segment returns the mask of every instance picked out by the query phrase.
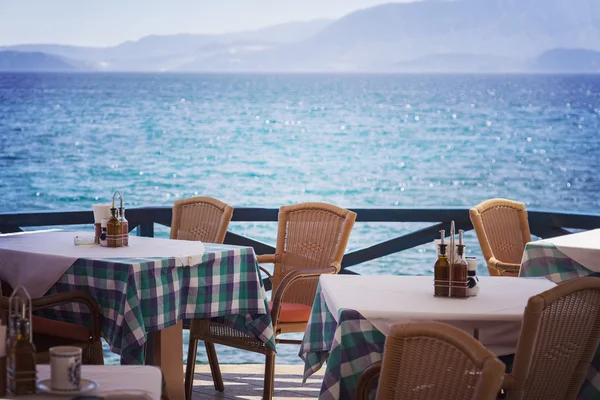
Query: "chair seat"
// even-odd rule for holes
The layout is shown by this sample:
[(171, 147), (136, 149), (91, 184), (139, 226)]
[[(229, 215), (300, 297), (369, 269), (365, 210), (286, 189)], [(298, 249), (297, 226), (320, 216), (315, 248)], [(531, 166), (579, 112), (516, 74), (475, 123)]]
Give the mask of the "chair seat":
[[(281, 306), (281, 310), (279, 320), (279, 322), (285, 323), (289, 323), (308, 322), (312, 308), (304, 304), (283, 302)], [(269, 309), (272, 309), (272, 302), (269, 302)]]
[(33, 315), (32, 319), (33, 335), (39, 334), (63, 338), (80, 342), (85, 342), (90, 340), (92, 333), (90, 329), (84, 326), (65, 322), (53, 320)]

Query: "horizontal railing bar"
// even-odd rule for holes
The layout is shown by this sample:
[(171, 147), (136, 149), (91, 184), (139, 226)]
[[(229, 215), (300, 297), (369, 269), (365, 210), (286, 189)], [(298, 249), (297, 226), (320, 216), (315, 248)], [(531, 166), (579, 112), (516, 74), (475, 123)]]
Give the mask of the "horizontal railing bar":
[[(468, 208), (460, 207), (451, 207), (447, 208), (351, 208), (357, 215), (357, 222), (428, 222), (469, 221)], [(0, 226), (17, 226), (21, 227), (34, 226), (69, 225), (93, 223), (93, 211), (37, 211), (28, 212), (0, 213)], [(528, 210), (530, 225), (551, 225), (555, 227), (562, 227), (582, 229), (593, 229), (600, 226), (600, 214), (575, 212), (539, 210)], [(129, 221), (144, 222), (150, 220), (165, 226), (170, 226), (171, 218), (171, 207), (165, 206), (129, 208), (126, 215)], [(277, 222), (278, 208), (239, 207), (234, 210), (232, 221), (239, 222)]]
[(570, 213), (559, 211), (542, 211), (532, 210), (528, 212), (528, 219), (531, 227), (540, 226), (550, 226), (554, 228), (569, 228), (584, 229), (588, 230), (600, 227), (600, 214), (587, 213), (578, 213), (576, 212)]
[(0, 225), (0, 233), (14, 233), (23, 232), (23, 231), (19, 226), (9, 225)]
[(44, 211), (46, 212), (10, 213), (0, 213), (0, 226), (17, 226), (21, 227), (36, 226), (76, 225), (77, 224), (90, 224), (94, 222), (93, 213), (92, 211)]
[(544, 226), (534, 226), (530, 228), (530, 230), (532, 235), (535, 236), (546, 239), (555, 237), (572, 233), (565, 229), (560, 227)]

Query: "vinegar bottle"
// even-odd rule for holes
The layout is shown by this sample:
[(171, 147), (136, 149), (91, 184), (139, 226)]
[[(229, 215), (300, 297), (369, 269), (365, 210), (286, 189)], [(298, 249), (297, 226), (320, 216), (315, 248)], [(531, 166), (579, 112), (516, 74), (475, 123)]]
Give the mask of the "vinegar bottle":
[(465, 246), (463, 240), (463, 230), (459, 230), (459, 243), (457, 247), (457, 252), (458, 258), (454, 262), (452, 266), (452, 290), (451, 297), (467, 297), (467, 278), (468, 266), (466, 261), (464, 257)]
[(127, 219), (125, 217), (125, 210), (121, 203), (121, 205), (119, 208), (119, 220), (121, 224), (122, 238), (122, 245), (124, 246), (128, 246), (128, 235), (129, 237), (128, 223)]

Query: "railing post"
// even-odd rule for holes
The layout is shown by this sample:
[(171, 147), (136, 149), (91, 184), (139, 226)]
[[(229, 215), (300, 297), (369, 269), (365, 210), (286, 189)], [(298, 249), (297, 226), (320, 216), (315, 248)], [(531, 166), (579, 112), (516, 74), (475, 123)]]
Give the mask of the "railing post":
[(150, 221), (145, 221), (147, 222), (142, 222), (137, 228), (137, 232), (136, 232), (138, 236), (147, 237), (154, 237), (154, 222)]

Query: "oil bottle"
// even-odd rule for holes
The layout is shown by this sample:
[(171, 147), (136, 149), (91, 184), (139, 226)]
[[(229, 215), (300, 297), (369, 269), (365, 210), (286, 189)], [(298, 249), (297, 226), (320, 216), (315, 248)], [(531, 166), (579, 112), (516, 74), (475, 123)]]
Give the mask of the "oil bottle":
[(434, 266), (434, 296), (441, 296), (445, 297), (449, 296), (449, 262), (446, 251), (447, 251), (447, 246), (444, 241), (445, 239), (445, 230), (440, 230), (441, 236), (441, 241), (439, 245), (438, 254), (438, 258)]

